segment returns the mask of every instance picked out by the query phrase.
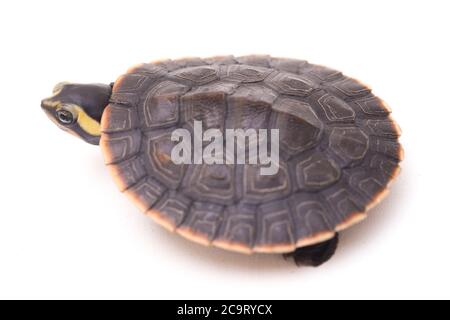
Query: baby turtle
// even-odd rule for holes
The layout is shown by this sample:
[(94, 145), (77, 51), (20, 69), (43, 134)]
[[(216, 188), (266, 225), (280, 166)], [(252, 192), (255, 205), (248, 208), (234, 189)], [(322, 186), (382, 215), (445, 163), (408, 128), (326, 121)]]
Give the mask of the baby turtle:
[[(56, 86), (52, 97), (42, 101), (42, 109), (58, 126), (92, 144), (100, 144), (107, 165), (118, 187), (144, 212), (164, 227), (196, 242), (242, 253), (279, 253), (293, 258), (297, 264), (317, 266), (328, 260), (336, 250), (339, 232), (366, 218), (367, 211), (380, 202), (387, 193), (389, 183), (398, 175), (403, 153), (399, 140), (400, 130), (390, 116), (390, 110), (384, 102), (372, 94), (368, 87), (338, 71), (299, 60), (258, 56), (233, 57), (227, 56), (204, 59), (196, 58), (163, 61), (135, 66), (111, 85), (61, 83)], [(176, 144), (172, 137), (174, 130), (182, 128), (193, 133), (196, 121), (201, 121), (201, 129), (217, 129), (221, 134), (227, 129), (278, 129), (279, 160), (277, 173), (270, 175), (260, 174), (262, 164), (176, 163), (171, 156)]]

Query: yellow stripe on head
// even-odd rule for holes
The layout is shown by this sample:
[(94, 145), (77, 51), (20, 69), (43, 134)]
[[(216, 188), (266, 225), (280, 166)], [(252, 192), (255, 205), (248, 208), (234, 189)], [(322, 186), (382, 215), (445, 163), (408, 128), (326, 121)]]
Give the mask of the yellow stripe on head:
[(81, 129), (83, 130), (87, 133), (93, 136), (100, 136), (101, 132), (100, 123), (95, 120), (86, 113), (81, 107), (77, 106), (75, 108), (77, 112), (78, 116), (78, 117), (77, 121)]

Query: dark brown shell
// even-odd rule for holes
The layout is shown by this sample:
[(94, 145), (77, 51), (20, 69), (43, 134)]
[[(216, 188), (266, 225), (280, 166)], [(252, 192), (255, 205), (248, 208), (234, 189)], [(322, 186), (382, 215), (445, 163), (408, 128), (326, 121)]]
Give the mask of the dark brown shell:
[[(403, 151), (398, 141), (400, 132), (384, 102), (372, 94), (369, 88), (337, 71), (298, 60), (255, 56), (237, 58), (230, 56), (205, 59), (195, 58), (138, 65), (117, 80), (114, 86), (111, 101), (103, 116), (101, 144), (105, 160), (121, 190), (131, 197), (138, 206), (165, 227), (194, 241), (240, 252), (290, 252), (296, 248), (321, 242), (331, 238), (336, 231), (340, 231), (365, 218), (368, 209), (379, 202), (386, 193), (389, 182), (398, 174)], [(192, 130), (193, 120), (202, 120), (205, 128), (253, 128), (280, 129), (280, 170), (276, 176), (261, 176), (256, 165), (174, 165), (169, 154), (174, 144), (170, 139), (172, 130), (181, 127)]]

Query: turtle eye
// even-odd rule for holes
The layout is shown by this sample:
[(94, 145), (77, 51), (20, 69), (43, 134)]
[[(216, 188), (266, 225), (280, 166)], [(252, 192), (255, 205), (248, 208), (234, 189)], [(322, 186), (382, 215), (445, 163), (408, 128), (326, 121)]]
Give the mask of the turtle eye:
[(56, 111), (57, 118), (60, 123), (64, 125), (68, 125), (73, 124), (75, 119), (74, 115), (70, 111), (63, 109)]

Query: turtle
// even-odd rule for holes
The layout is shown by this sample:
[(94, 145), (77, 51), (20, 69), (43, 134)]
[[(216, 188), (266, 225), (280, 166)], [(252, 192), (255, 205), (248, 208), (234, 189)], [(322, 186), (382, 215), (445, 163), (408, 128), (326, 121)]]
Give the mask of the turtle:
[[(337, 250), (339, 233), (365, 219), (368, 212), (387, 195), (390, 183), (398, 176), (404, 152), (399, 141), (401, 130), (391, 116), (391, 110), (385, 102), (373, 94), (367, 85), (336, 70), (297, 59), (279, 58), (263, 55), (227, 56), (165, 60), (135, 65), (111, 84), (60, 83), (55, 86), (51, 97), (42, 100), (41, 107), (57, 126), (91, 144), (100, 146), (105, 163), (119, 189), (133, 201), (139, 209), (165, 228), (197, 243), (244, 254), (261, 253), (279, 254), (294, 261), (299, 266), (318, 266), (329, 260)], [(173, 160), (173, 151), (177, 144), (172, 135), (179, 129), (194, 134), (196, 122), (202, 129), (222, 133), (229, 130), (242, 130), (245, 141), (248, 130), (276, 130), (278, 152), (277, 171), (269, 175), (262, 174), (263, 163), (227, 161), (180, 163)], [(218, 146), (235, 138), (224, 136)], [(201, 146), (208, 143), (200, 141)]]

